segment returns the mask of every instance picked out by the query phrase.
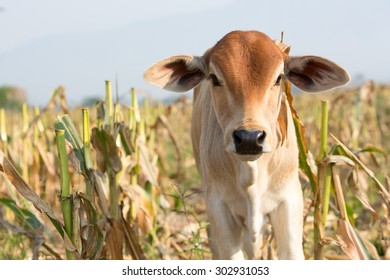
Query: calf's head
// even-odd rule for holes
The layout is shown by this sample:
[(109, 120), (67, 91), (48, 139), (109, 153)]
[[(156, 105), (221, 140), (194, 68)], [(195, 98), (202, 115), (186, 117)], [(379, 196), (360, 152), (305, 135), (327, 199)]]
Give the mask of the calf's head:
[(224, 142), (226, 151), (237, 155), (241, 160), (248, 161), (256, 160), (263, 153), (270, 152), (275, 146), (275, 134), (281, 99), (281, 86), (283, 79), (287, 79), (300, 89), (309, 92), (319, 92), (343, 85), (349, 81), (349, 75), (341, 67), (326, 59), (315, 56), (304, 56), (296, 57), (287, 55), (265, 34), (255, 31), (233, 31), (225, 36), (201, 57), (186, 55), (175, 56), (164, 59), (154, 64), (145, 72), (144, 77), (146, 81), (164, 89), (176, 92), (184, 92), (200, 85), (201, 94), (210, 94), (214, 111), (219, 124), (223, 132)]

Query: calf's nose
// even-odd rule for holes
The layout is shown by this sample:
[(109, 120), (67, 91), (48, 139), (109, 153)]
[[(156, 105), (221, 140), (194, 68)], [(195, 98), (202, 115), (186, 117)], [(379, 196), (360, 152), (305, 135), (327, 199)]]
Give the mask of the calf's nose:
[(266, 135), (265, 131), (261, 130), (245, 130), (241, 129), (239, 130), (235, 130), (233, 133), (233, 137), (236, 150), (237, 154), (259, 154), (263, 152), (263, 148), (264, 142)]

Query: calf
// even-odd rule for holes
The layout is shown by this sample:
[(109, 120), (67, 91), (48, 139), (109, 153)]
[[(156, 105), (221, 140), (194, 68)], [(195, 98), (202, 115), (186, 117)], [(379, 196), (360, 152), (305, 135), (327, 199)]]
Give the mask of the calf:
[(315, 56), (288, 56), (265, 34), (255, 31), (235, 31), (226, 35), (202, 56), (182, 55), (167, 58), (154, 64), (144, 74), (145, 80), (159, 87), (176, 92), (184, 92), (194, 88), (192, 127), (193, 150), (204, 188), (207, 212), (210, 224), (209, 233), (210, 245), (214, 259), (241, 259), (245, 256), (250, 259), (259, 257), (262, 238), (261, 234), (263, 225), (269, 218), (275, 234), (279, 259), (303, 259), (302, 238), (303, 218), (303, 202), (300, 184), (298, 177), (298, 150), (291, 110), (283, 89), (283, 80), (287, 79), (300, 89), (310, 92), (319, 92), (343, 85), (350, 79), (346, 71), (331, 61)]

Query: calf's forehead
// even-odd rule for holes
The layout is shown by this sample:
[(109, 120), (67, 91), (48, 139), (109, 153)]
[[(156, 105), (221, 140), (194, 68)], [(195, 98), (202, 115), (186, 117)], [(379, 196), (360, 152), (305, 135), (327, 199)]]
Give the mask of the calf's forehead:
[(283, 60), (283, 54), (272, 40), (266, 35), (260, 32), (254, 31), (235, 31), (228, 34), (224, 37), (212, 48), (205, 55), (207, 65), (215, 65), (222, 74), (230, 87), (236, 87), (241, 83), (247, 87), (251, 85), (258, 86), (268, 84), (274, 75)]

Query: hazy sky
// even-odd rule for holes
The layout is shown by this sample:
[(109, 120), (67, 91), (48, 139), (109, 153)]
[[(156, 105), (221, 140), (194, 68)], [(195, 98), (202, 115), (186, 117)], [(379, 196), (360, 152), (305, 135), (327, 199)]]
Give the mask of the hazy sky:
[(168, 17), (176, 14), (191, 13), (212, 9), (224, 5), (229, 4), (233, 0), (191, 0), (115, 0), (0, 0), (0, 5), (3, 9), (0, 19), (1, 32), (0, 45), (0, 53), (9, 50), (29, 41), (50, 36), (71, 33), (77, 33), (106, 30), (135, 22)]
[(77, 102), (87, 96), (104, 95), (104, 79), (114, 80), (118, 75), (120, 93), (126, 94), (131, 85), (156, 95), (162, 93), (142, 81), (143, 70), (157, 60), (175, 54), (201, 54), (229, 31), (237, 29), (257, 29), (276, 39), (284, 29), (286, 43), (292, 44), (292, 55), (317, 54), (333, 60), (348, 70), (353, 78), (362, 75), (367, 79), (390, 83), (390, 58), (389, 51), (390, 1), (384, 0), (363, 1), (333, 0), (322, 1), (306, 0), (293, 1), (289, 0), (267, 1), (255, 0), (112, 0), (0, 0), (0, 85), (13, 85), (26, 89), (30, 104), (45, 104), (52, 90), (59, 85), (65, 86), (70, 100)]

